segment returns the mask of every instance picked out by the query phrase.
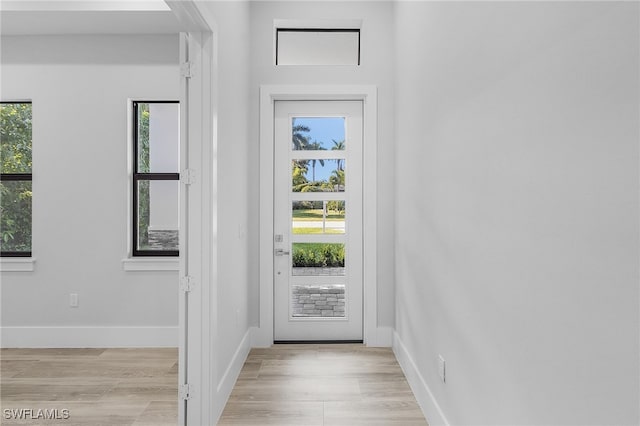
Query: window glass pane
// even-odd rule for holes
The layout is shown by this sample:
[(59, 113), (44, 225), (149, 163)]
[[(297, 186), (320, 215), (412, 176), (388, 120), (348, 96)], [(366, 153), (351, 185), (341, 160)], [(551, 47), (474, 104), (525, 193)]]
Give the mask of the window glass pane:
[(178, 204), (179, 181), (171, 180), (139, 180), (138, 185), (138, 235), (137, 250), (178, 250), (179, 209)]
[(277, 53), (276, 64), (281, 65), (359, 65), (359, 30), (350, 31), (346, 30), (340, 31), (324, 30), (277, 29)]
[(13, 173), (32, 173), (32, 105), (29, 103), (1, 103), (0, 108), (0, 164), (1, 166), (0, 173), (8, 174)]
[(179, 103), (138, 103), (138, 128), (137, 142), (138, 146), (138, 173), (177, 173), (179, 169)]
[(345, 117), (294, 117), (292, 120), (292, 150), (338, 150), (343, 151), (345, 148)]
[(2, 252), (22, 252), (27, 253), (31, 252), (32, 248), (32, 181), (1, 181), (0, 186), (0, 248)]
[(292, 313), (292, 317), (323, 317), (328, 318), (345, 317), (345, 284), (337, 284), (335, 285), (293, 285), (291, 291)]
[(303, 160), (292, 160), (292, 192), (344, 192), (345, 188), (345, 159), (307, 159)]
[(318, 276), (325, 275), (336, 276), (345, 275), (345, 245), (341, 243), (292, 243), (292, 275), (297, 276), (306, 275), (304, 276), (314, 275)]
[(345, 234), (345, 201), (333, 200), (331, 201), (294, 201), (292, 204), (292, 230), (293, 234)]

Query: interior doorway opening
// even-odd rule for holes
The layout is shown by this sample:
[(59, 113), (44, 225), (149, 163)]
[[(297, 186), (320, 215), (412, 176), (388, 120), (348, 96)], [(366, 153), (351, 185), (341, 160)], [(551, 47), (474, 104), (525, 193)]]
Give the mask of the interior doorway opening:
[[(252, 331), (253, 347), (269, 347), (277, 340), (290, 340), (275, 335), (275, 309), (274, 302), (277, 267), (285, 268), (290, 278), (294, 276), (292, 262), (293, 243), (314, 243), (302, 239), (315, 237), (293, 237), (288, 241), (278, 241), (282, 232), (275, 232), (275, 199), (274, 170), (276, 152), (275, 127), (276, 106), (279, 101), (320, 102), (332, 102), (353, 101), (361, 106), (362, 121), (361, 126), (363, 143), (360, 155), (362, 159), (362, 176), (361, 209), (368, 214), (361, 214), (361, 234), (362, 266), (358, 268), (362, 275), (361, 310), (362, 324), (360, 328), (361, 332), (355, 340), (361, 340), (368, 346), (388, 345), (389, 335), (377, 327), (376, 238), (376, 143), (377, 91), (375, 86), (323, 86), (319, 85), (299, 86), (262, 86), (260, 98), (260, 309), (259, 326)], [(308, 200), (294, 200), (292, 195), (293, 175), (294, 171), (292, 163), (282, 169), (290, 188), (284, 216), (290, 221), (281, 226), (293, 234), (295, 228), (312, 228), (316, 236), (322, 233), (323, 244), (340, 243), (334, 235), (340, 235), (340, 225), (330, 224), (328, 218), (342, 220), (330, 211), (324, 212), (320, 202), (345, 201), (346, 216), (353, 211), (349, 200), (326, 195), (316, 199), (320, 191), (307, 191)], [(316, 160), (316, 176), (314, 180), (312, 167), (309, 163), (306, 177), (307, 181), (319, 181), (321, 186), (323, 180), (318, 168), (320, 159), (327, 160), (326, 164), (338, 165), (335, 160), (345, 160), (344, 167), (349, 168), (349, 159), (338, 156), (331, 150), (314, 149), (305, 153), (294, 153), (291, 147), (288, 160)], [(300, 212), (294, 213), (293, 201), (309, 201), (318, 205), (309, 205), (313, 223), (309, 226), (302, 226), (294, 215), (300, 217)], [(292, 294), (290, 281), (285, 287), (289, 293), (287, 309), (281, 310), (290, 318), (295, 318), (291, 301)], [(337, 340), (334, 334), (326, 334), (304, 340)], [(293, 143), (293, 130), (285, 139), (289, 145)], [(289, 323), (301, 323), (308, 319), (301, 317)], [(344, 258), (347, 269), (349, 264), (349, 254)], [(340, 336), (339, 339), (352, 340), (347, 336)], [(277, 256), (279, 249), (284, 251), (281, 257)], [(350, 229), (346, 221), (344, 229)], [(340, 194), (339, 189), (332, 194)]]

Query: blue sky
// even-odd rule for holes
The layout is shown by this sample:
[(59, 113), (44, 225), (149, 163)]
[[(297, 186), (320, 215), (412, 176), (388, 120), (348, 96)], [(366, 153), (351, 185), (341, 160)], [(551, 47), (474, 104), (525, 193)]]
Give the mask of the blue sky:
[(345, 130), (344, 125), (345, 121), (343, 117), (294, 117), (294, 125), (304, 125), (310, 128), (310, 132), (305, 133), (311, 142), (316, 141), (320, 142), (325, 149), (329, 150), (333, 145), (332, 140), (340, 141), (345, 139)]
[[(334, 145), (332, 140), (340, 141), (345, 140), (345, 121), (344, 117), (294, 117), (294, 125), (304, 125), (310, 128), (310, 132), (304, 134), (309, 138), (310, 142), (318, 141), (326, 150), (330, 150)], [(327, 180), (332, 171), (336, 169), (336, 162), (332, 161), (325, 161), (324, 167), (318, 161), (315, 167), (315, 176), (316, 180)], [(308, 180), (312, 181), (312, 168), (310, 164), (307, 176)]]

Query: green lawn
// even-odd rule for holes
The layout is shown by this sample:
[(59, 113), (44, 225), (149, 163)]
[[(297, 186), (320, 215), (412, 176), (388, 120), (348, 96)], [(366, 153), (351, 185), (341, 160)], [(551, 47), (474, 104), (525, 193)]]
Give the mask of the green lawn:
[[(322, 220), (322, 209), (299, 209), (297, 210), (293, 210), (293, 219), (300, 221), (315, 221)], [(342, 221), (346, 218), (344, 212), (340, 213), (333, 211), (328, 211), (326, 218), (327, 221)]]
[(319, 251), (323, 250), (327, 246), (331, 246), (335, 248), (343, 247), (345, 245), (341, 243), (293, 243), (293, 250), (299, 249), (303, 249), (313, 251)]
[[(296, 227), (292, 228), (293, 234), (322, 234), (323, 232), (322, 227), (314, 228), (302, 228)], [(344, 234), (344, 229), (326, 228), (324, 234)]]

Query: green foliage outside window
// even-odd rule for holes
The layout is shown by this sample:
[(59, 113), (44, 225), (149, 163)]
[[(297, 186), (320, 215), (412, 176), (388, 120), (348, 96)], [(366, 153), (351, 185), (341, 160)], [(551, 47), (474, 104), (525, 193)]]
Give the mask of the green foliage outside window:
[[(150, 173), (149, 122), (150, 115), (148, 103), (138, 103), (138, 173)], [(138, 246), (142, 249), (148, 248), (149, 244), (149, 238), (148, 231), (150, 220), (150, 188), (149, 181), (141, 181), (138, 182)]]
[[(1, 252), (27, 253), (31, 252), (32, 220), (32, 188), (30, 176), (32, 172), (32, 105), (28, 103), (1, 103), (0, 108), (0, 173), (5, 175), (0, 183), (0, 248)], [(8, 176), (17, 174), (28, 174), (28, 179), (10, 180)]]
[(0, 172), (4, 174), (15, 173), (31, 173), (32, 169), (32, 105), (29, 103), (0, 104), (0, 132), (1, 152), (0, 150), (2, 168)]
[(345, 267), (345, 249), (343, 244), (315, 243), (294, 243), (293, 250), (292, 267)]

